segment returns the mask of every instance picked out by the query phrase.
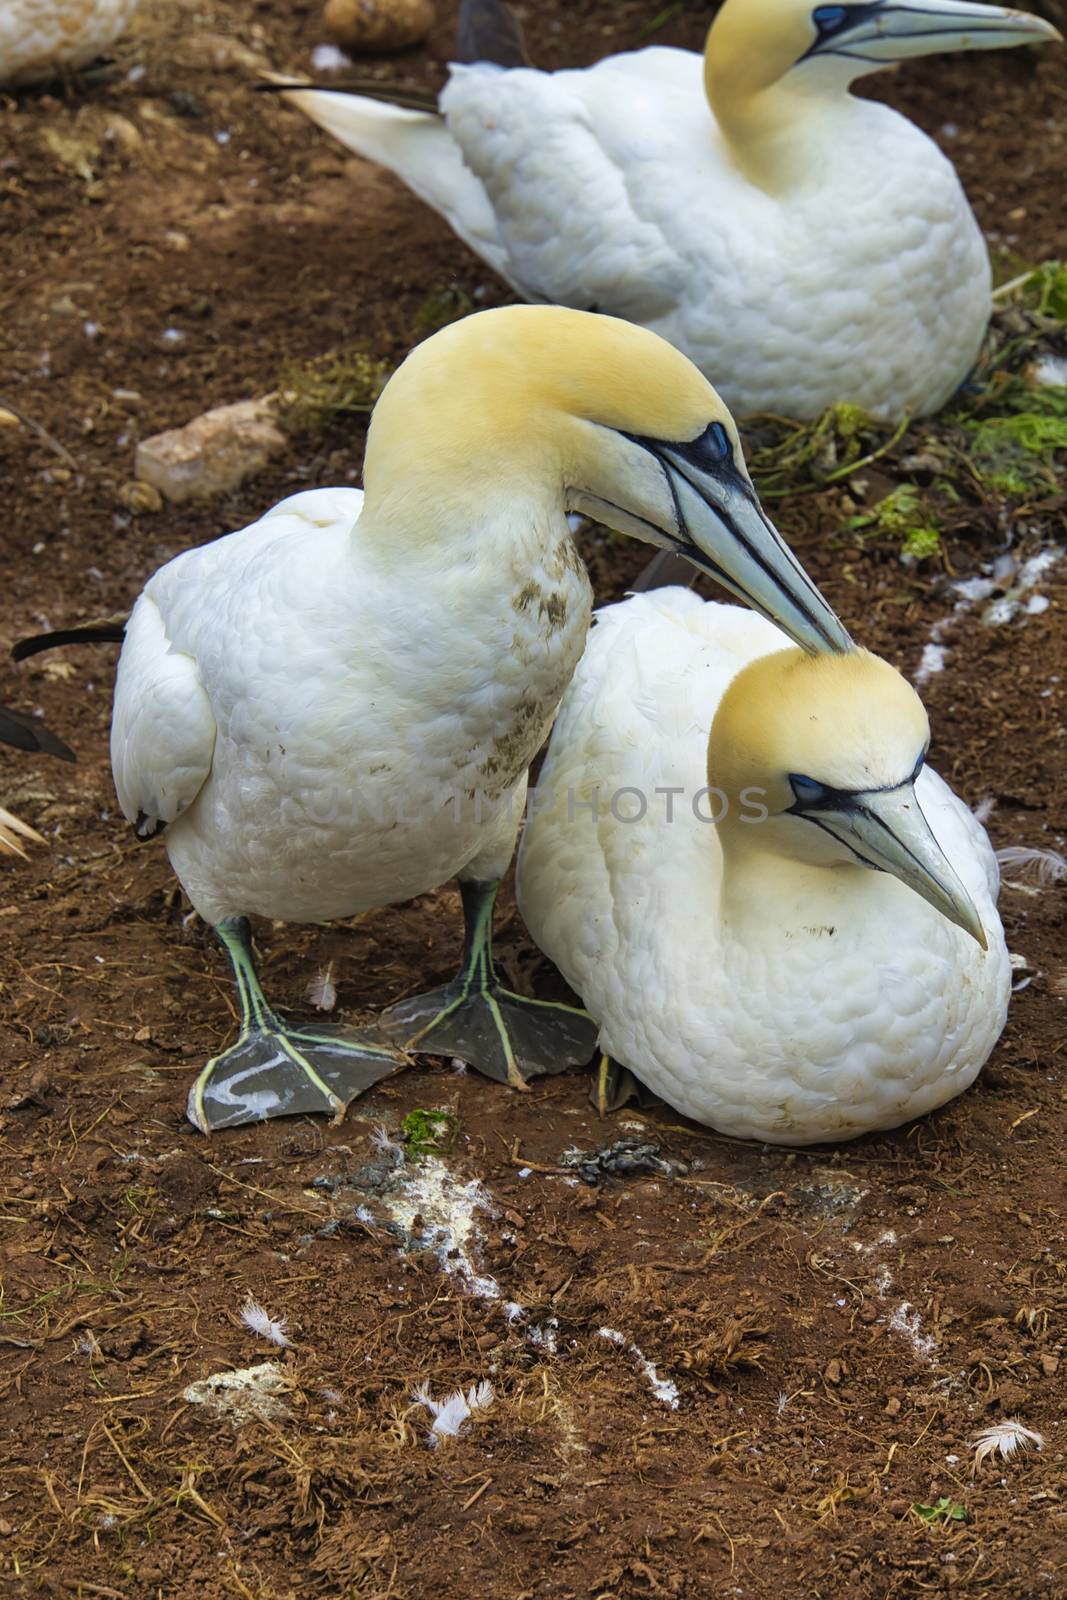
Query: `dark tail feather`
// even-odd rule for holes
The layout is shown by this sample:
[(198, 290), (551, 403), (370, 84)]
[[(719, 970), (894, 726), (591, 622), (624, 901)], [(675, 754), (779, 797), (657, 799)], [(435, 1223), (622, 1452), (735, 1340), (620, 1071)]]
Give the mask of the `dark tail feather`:
[(253, 86), (256, 92), (277, 94), (295, 90), (341, 93), (384, 102), (404, 109), (439, 114), (437, 94), (431, 90), (389, 85), (373, 80), (342, 83), (321, 83), (282, 81), (257, 83)]
[(660, 550), (629, 587), (629, 592), (639, 593), (659, 588), (679, 585), (690, 589), (700, 575), (699, 570), (683, 557), (670, 550)]
[(463, 0), (459, 14), (455, 60), (461, 63), (491, 63), (508, 69), (531, 65), (518, 20), (504, 0)]
[(80, 643), (122, 643), (125, 636), (126, 617), (119, 615), (69, 629), (61, 629), (20, 639), (12, 648), (11, 654), (14, 661), (21, 661), (50, 649)]
[(38, 718), (0, 706), (0, 741), (20, 750), (46, 753), (67, 761), (75, 761), (76, 757), (66, 744), (48, 730)]

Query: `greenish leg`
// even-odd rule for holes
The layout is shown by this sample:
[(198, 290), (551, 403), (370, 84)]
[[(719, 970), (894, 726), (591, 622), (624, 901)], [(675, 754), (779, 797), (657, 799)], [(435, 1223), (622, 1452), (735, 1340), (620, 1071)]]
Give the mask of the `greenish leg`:
[(558, 1073), (589, 1060), (595, 1050), (598, 1027), (588, 1013), (577, 1007), (526, 998), (504, 988), (496, 976), (492, 956), (492, 918), (499, 882), (460, 881), (465, 923), (465, 942), (460, 972), (452, 982), (436, 990), (409, 998), (388, 1010), (379, 1021), (384, 1032), (412, 1051), (460, 1058), (486, 1076), (521, 1090), (533, 1076)]
[(601, 1118), (620, 1109), (639, 1094), (639, 1084), (629, 1070), (613, 1060), (606, 1053), (601, 1053), (596, 1066), (590, 1090), (590, 1100)]
[(403, 1064), (406, 1058), (373, 1031), (325, 1025), (294, 1029), (269, 1007), (256, 974), (249, 922), (241, 917), (224, 920), (215, 930), (229, 958), (237, 988), (241, 1020), (237, 1043), (208, 1061), (189, 1092), (187, 1118), (203, 1132), (282, 1116), (320, 1112), (339, 1120), (352, 1099)]

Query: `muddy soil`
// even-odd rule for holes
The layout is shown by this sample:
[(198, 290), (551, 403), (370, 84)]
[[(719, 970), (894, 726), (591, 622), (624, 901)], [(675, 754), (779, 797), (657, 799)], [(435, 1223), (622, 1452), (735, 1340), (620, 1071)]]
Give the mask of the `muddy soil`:
[[(433, 1061), (376, 1088), (337, 1127), (307, 1118), (202, 1138), (183, 1119), (189, 1079), (233, 1027), (232, 993), (218, 949), (180, 900), (160, 845), (137, 846), (117, 817), (105, 752), (113, 652), (84, 649), (0, 672), (0, 700), (39, 711), (79, 752), (76, 768), (0, 750), (0, 798), (48, 836), (26, 862), (0, 862), (0, 1567), (11, 1594), (166, 1600), (411, 1597), (900, 1597), (955, 1593), (1016, 1600), (1067, 1595), (1064, 1359), (1065, 938), (1062, 890), (1009, 882), (1001, 903), (1019, 984), (1004, 1037), (975, 1088), (924, 1122), (838, 1148), (789, 1153), (724, 1140), (658, 1106), (597, 1120), (579, 1071), (517, 1095)], [(501, 304), (509, 295), (400, 184), (340, 152), (296, 113), (247, 91), (258, 58), (301, 72), (321, 34), (316, 3), (149, 0), (110, 80), (0, 101), (0, 389), (40, 429), (0, 427), (0, 477), (5, 484), (0, 639), (125, 607), (152, 569), (175, 552), (245, 523), (300, 486), (359, 480), (362, 425), (294, 438), (286, 456), (239, 491), (211, 503), (133, 514), (126, 494), (136, 438), (276, 385), (291, 363), (353, 345), (392, 363), (420, 336), (445, 293)], [(986, 800), (994, 843), (1064, 848), (1065, 567), (1038, 586), (1050, 605), (995, 629), (968, 613), (944, 631), (945, 667), (926, 682), (938, 768), (972, 804)], [(1067, 111), (1063, 59), (1052, 51), (928, 61), (876, 88), (930, 131), (957, 162), (1001, 266), (1067, 253), (1061, 194)], [(777, 502), (777, 519), (855, 633), (912, 674), (955, 597), (947, 587), (1009, 547), (1024, 555), (1067, 538), (1063, 509), (1003, 507), (936, 561), (905, 569), (893, 544), (839, 536), (841, 500), (831, 494)], [(452, 888), (339, 926), (259, 929), (266, 983), (282, 1007), (307, 1011), (309, 982), (329, 968), (342, 1015), (355, 1017), (449, 975), (459, 947), (458, 896)], [(655, 5), (547, 2), (525, 8), (529, 45), (546, 65), (582, 62), (641, 41)], [(507, 902), (499, 918), (501, 962), (514, 985), (550, 994), (555, 980)], [(441, 79), (456, 8), (445, 3), (430, 45), (372, 70), (422, 83)], [(975, 1432), (1013, 1416), (1044, 1437), (1043, 1448), (972, 1466)], [(454, 1438), (434, 1442), (426, 1403), (488, 1380), (494, 1391)], [(600, 598), (619, 596), (645, 558), (614, 539), (586, 546)], [(395, 1144), (405, 1114), (429, 1106), (450, 1112), (438, 1149), (411, 1160)], [(699, 46), (708, 8), (678, 9), (656, 39)], [(242, 1391), (192, 1387), (215, 1374), (266, 1366)]]

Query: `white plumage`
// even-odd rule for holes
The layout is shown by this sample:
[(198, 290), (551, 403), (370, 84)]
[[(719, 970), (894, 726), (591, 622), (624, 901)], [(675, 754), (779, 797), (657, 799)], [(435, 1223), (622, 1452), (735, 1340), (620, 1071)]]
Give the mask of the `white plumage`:
[(65, 72), (77, 72), (111, 47), (124, 32), (141, 0), (6, 0), (0, 7), (0, 85), (17, 86), (46, 81)]
[(150, 579), (132, 611), (119, 663), (112, 726), (112, 765), (121, 808), (144, 838), (165, 827), (169, 857), (196, 910), (217, 929), (234, 967), (242, 1010), (238, 1043), (208, 1064), (194, 1086), (189, 1115), (203, 1129), (301, 1110), (339, 1110), (401, 1059), (377, 1039), (345, 1037), (325, 1023), (293, 1032), (268, 1006), (255, 973), (248, 916), (318, 923), (412, 897), (460, 876), (467, 936), (462, 969), (453, 985), (404, 1002), (385, 1019), (392, 1038), (467, 1061), (508, 1084), (588, 1058), (595, 1033), (585, 1013), (512, 994), (498, 982), (491, 960), (492, 899), (511, 856), (525, 797), (528, 765), (544, 740), (583, 647), (591, 612), (591, 587), (571, 538), (566, 513), (579, 509), (711, 568), (811, 649), (847, 649), (848, 637), (764, 515), (748, 479), (734, 425), (706, 379), (664, 341), (623, 321), (556, 308), (511, 306), (464, 319), (417, 347), (386, 386), (372, 417), (361, 490), (322, 489), (291, 496), (251, 526), (172, 560)]
[[(521, 546), (511, 559), (448, 575), (448, 540), (406, 554), (402, 576), (391, 545), (356, 527), (365, 497), (357, 488), (306, 491), (282, 502), (251, 527), (177, 557), (150, 579), (132, 614), (119, 666), (112, 731), (112, 759), (118, 797), (127, 818), (168, 823), (166, 841), (172, 864), (200, 914), (213, 925), (236, 913), (318, 923), (414, 896), (452, 877), (479, 855), (501, 856), (491, 869), (504, 871), (522, 808), (526, 766), (544, 737), (560, 695), (580, 654), (589, 618), (589, 585), (581, 566), (560, 556), (556, 590), (567, 613), (563, 626), (546, 637), (537, 617), (514, 610), (513, 599), (537, 564)], [(519, 716), (523, 728), (498, 788), (485, 773), (499, 736)], [(425, 617), (411, 599), (437, 592), (442, 603)], [(478, 790), (500, 804), (499, 814), (473, 801)]]
[[(703, 603), (688, 591), (668, 588), (601, 611), (561, 708), (519, 855), (519, 902), (530, 931), (598, 1020), (603, 1049), (679, 1110), (728, 1134), (786, 1144), (842, 1139), (921, 1115), (968, 1087), (1003, 1027), (1009, 995), (1009, 963), (996, 909), (997, 865), (983, 828), (937, 774), (924, 766), (914, 786), (923, 814), (981, 920), (988, 951), (889, 872), (810, 854), (825, 836), (807, 821), (783, 819), (725, 830), (697, 818), (693, 798), (717, 779), (715, 735), (709, 752), (709, 728), (728, 685), (747, 664), (786, 647), (779, 629), (738, 608)], [(889, 721), (860, 701), (855, 725), (872, 725), (871, 739), (842, 730), (831, 780), (846, 788), (850, 771), (878, 792), (895, 782)], [(718, 802), (704, 795), (696, 804), (704, 818)], [(902, 756), (909, 771), (915, 753), (905, 737)], [(797, 718), (797, 738), (806, 738), (805, 714)], [(599, 789), (597, 816), (586, 809)]]
[[(977, 354), (990, 311), (990, 271), (984, 241), (953, 166), (923, 132), (891, 109), (849, 94), (851, 80), (907, 55), (1058, 37), (1041, 19), (951, 0), (814, 9), (802, 0), (727, 0), (709, 34), (706, 67), (697, 53), (658, 47), (606, 58), (589, 69), (546, 72), (485, 64), (453, 66), (435, 116), (336, 91), (294, 90), (287, 97), (352, 150), (393, 170), (524, 298), (610, 312), (659, 331), (713, 378), (733, 412), (773, 411), (805, 419), (842, 400), (882, 417), (937, 410), (964, 379)], [(826, 16), (861, 15), (844, 31), (827, 31)]]

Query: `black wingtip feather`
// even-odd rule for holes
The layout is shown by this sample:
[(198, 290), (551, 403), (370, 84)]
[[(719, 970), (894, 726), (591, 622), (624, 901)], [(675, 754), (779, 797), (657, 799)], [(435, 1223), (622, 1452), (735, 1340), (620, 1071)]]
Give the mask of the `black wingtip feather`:
[(73, 763), (76, 759), (73, 751), (46, 727), (40, 719), (0, 705), (0, 741), (14, 748), (33, 753), (44, 753)]
[(18, 662), (54, 648), (82, 643), (122, 643), (125, 636), (125, 619), (110, 619), (106, 621), (67, 629), (61, 629), (20, 639), (12, 648), (11, 657)]
[(519, 68), (531, 65), (525, 46), (520, 25), (511, 8), (501, 0), (463, 0), (457, 28), (456, 62), (469, 64), (488, 63), (507, 68)]
[(404, 109), (439, 114), (437, 95), (431, 90), (383, 84), (375, 80), (359, 80), (345, 83), (281, 82), (264, 82), (253, 85), (255, 92), (281, 94), (293, 91), (315, 91), (344, 94), (380, 101)]

